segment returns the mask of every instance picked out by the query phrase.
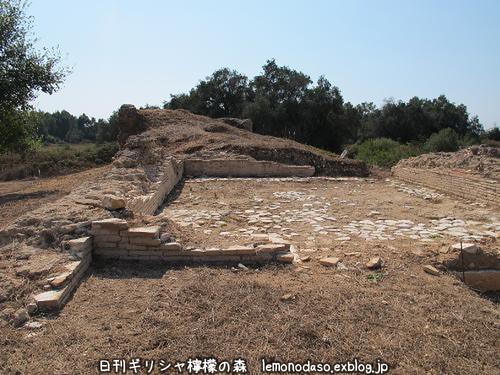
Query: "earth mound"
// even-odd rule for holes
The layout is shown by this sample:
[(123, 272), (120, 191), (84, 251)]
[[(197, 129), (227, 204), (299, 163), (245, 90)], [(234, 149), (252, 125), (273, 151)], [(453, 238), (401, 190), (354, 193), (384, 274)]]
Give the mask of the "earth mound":
[(409, 168), (430, 169), (434, 168), (451, 169), (460, 169), (472, 173), (478, 174), (484, 177), (497, 180), (500, 180), (500, 149), (495, 147), (490, 147), (486, 145), (481, 145), (477, 146), (472, 146), (457, 152), (442, 152), (426, 154), (406, 159), (399, 162), (395, 168)]
[(349, 159), (343, 159), (332, 153), (287, 139), (257, 134), (250, 131), (251, 125), (248, 120), (226, 119), (214, 119), (203, 116), (196, 115), (184, 110), (148, 109), (139, 110), (131, 105), (125, 105), (120, 108), (119, 121), (120, 130), (119, 141), (123, 149), (141, 149), (145, 151), (155, 149), (162, 153), (181, 159), (192, 157), (202, 157), (206, 159), (235, 158), (244, 157), (262, 161), (272, 161), (284, 164), (295, 165), (308, 165), (316, 167), (316, 175), (341, 176), (352, 176), (363, 177), (369, 174), (367, 166), (362, 162)]

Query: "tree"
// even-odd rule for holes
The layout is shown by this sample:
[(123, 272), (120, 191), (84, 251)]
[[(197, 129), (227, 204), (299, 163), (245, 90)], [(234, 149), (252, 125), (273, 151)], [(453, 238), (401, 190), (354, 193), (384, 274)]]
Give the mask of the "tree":
[[(259, 133), (291, 138), (296, 138), (300, 132), (299, 125), (301, 118), (300, 107), (304, 100), (309, 86), (312, 82), (310, 77), (301, 72), (292, 69), (286, 66), (278, 66), (273, 58), (267, 61), (263, 68), (263, 72), (254, 78), (250, 85), (253, 91), (255, 105), (250, 104), (245, 113), (254, 121), (254, 130)], [(265, 109), (264, 113), (258, 114), (259, 107)]]
[(0, 152), (9, 150), (26, 151), (33, 143), (36, 132), (31, 123), (22, 112), (31, 108), (30, 104), (39, 92), (51, 94), (57, 90), (69, 71), (65, 67), (60, 67), (60, 57), (56, 51), (45, 48), (38, 51), (35, 47), (35, 41), (32, 35), (32, 18), (26, 14), (27, 3), (22, 0), (0, 0)]
[(189, 95), (184, 94), (172, 95), (170, 102), (164, 104), (165, 108), (175, 109), (182, 108), (187, 109), (194, 113), (214, 117), (241, 117), (246, 100), (249, 93), (248, 78), (234, 70), (223, 68), (216, 71), (210, 76), (203, 80), (194, 88), (190, 91)]
[(492, 128), (485, 132), (485, 135), (487, 139), (495, 141), (500, 142), (500, 130), (498, 126), (496, 126)]

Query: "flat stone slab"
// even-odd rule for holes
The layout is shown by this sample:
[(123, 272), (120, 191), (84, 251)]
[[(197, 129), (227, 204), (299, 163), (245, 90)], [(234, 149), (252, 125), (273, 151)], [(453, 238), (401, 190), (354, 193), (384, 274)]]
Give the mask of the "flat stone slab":
[(34, 297), (35, 300), (39, 309), (47, 311), (59, 309), (61, 305), (61, 303), (64, 293), (64, 289), (60, 290), (55, 290), (44, 292), (39, 294)]
[(121, 232), (120, 234), (129, 237), (144, 237), (153, 239), (157, 239), (159, 236), (160, 231), (160, 227), (158, 226), (152, 226), (148, 227), (144, 227), (130, 228), (126, 231)]
[(264, 245), (260, 245), (256, 248), (256, 252), (259, 253), (271, 253), (284, 252), (289, 251), (291, 245), (287, 244), (266, 244)]
[(335, 257), (327, 257), (319, 260), (319, 263), (324, 266), (329, 267), (336, 267), (340, 260), (339, 258)]
[(111, 219), (106, 219), (94, 221), (92, 223), (92, 230), (96, 229), (115, 230), (121, 230), (128, 229), (129, 226), (126, 220), (115, 218), (109, 218)]

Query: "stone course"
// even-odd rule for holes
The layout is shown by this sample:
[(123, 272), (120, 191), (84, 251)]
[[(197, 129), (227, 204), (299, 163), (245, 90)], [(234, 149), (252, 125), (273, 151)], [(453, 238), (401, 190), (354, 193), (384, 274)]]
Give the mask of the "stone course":
[(490, 180), (462, 171), (456, 170), (426, 169), (399, 167), (394, 167), (392, 170), (393, 175), (403, 180), (446, 192), (446, 194), (453, 195), (463, 199), (477, 201), (496, 206), (500, 205), (500, 193), (497, 180)]
[(314, 175), (316, 169), (312, 166), (304, 165), (288, 165), (270, 161), (260, 161), (248, 159), (201, 159), (189, 158), (184, 161), (186, 175), (194, 177), (202, 176), (237, 177), (287, 177), (291, 176), (302, 177), (309, 177)]
[(155, 260), (176, 263), (194, 262), (213, 263), (237, 263), (241, 262), (256, 263), (275, 261), (289, 263), (291, 259), (285, 255), (290, 254), (290, 245), (285, 243), (272, 243), (273, 238), (267, 238), (268, 243), (246, 246), (236, 245), (223, 249), (216, 248), (200, 249), (185, 249), (177, 242), (161, 243), (160, 227), (156, 226), (129, 228), (127, 221), (120, 219), (108, 219), (92, 222), (92, 233), (94, 237), (94, 252), (97, 257), (116, 258), (126, 260), (144, 260), (151, 261)]

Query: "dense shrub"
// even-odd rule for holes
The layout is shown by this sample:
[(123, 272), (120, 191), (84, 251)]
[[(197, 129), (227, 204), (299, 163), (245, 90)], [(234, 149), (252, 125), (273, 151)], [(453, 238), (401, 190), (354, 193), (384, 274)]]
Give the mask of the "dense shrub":
[(423, 147), (425, 151), (432, 152), (449, 152), (458, 151), (460, 142), (458, 134), (452, 129), (446, 128), (441, 130), (437, 133), (432, 134), (425, 143)]
[(84, 144), (69, 144), (41, 146), (26, 154), (11, 153), (7, 153), (0, 155), (0, 180), (6, 180), (23, 178), (33, 176), (41, 177), (59, 175), (87, 169), (106, 164), (111, 162), (113, 157), (118, 150), (118, 145), (115, 143), (109, 143), (97, 144), (88, 143)]
[(352, 155), (357, 159), (361, 160), (371, 165), (375, 165), (386, 168), (389, 168), (396, 164), (399, 160), (417, 155), (422, 152), (418, 146), (407, 144), (409, 145), (401, 144), (388, 138), (377, 138), (375, 139), (369, 139), (361, 143), (351, 146), (349, 150)]

